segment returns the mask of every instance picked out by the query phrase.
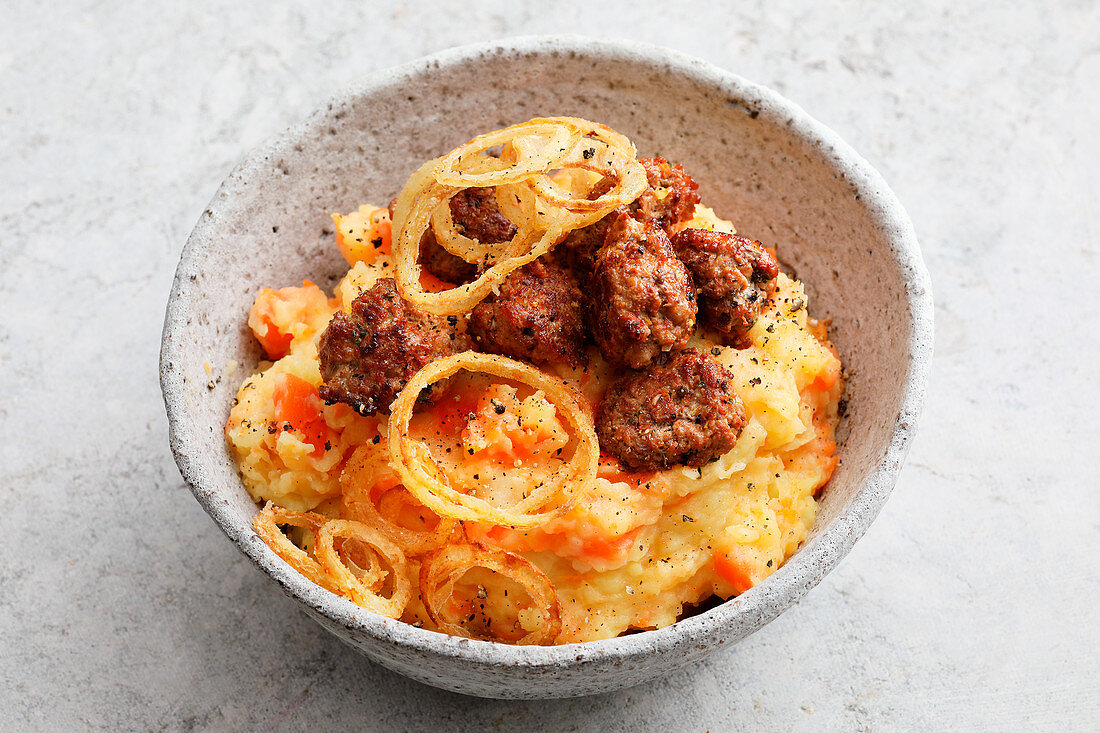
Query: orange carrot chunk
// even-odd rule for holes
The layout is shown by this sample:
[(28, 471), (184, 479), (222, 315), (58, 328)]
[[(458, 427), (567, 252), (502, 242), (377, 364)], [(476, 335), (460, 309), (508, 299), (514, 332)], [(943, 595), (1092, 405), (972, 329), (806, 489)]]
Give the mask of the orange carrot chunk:
[(298, 433), (304, 441), (314, 446), (313, 457), (320, 457), (324, 452), (331, 433), (322, 413), (322, 404), (316, 388), (308, 382), (292, 374), (284, 373), (276, 376), (273, 397), (277, 427), (281, 431), (292, 430)]
[(739, 564), (725, 553), (720, 551), (714, 553), (714, 569), (718, 576), (730, 584), (739, 595), (751, 588), (754, 584), (748, 572)]

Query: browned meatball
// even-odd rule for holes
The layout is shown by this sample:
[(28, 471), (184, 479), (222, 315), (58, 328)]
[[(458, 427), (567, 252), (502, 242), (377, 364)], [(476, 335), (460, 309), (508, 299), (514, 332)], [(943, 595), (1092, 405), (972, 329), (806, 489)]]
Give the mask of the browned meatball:
[(499, 209), (496, 198), (495, 187), (471, 188), (462, 190), (451, 199), (449, 204), (453, 220), (459, 233), (484, 243), (496, 243), (510, 240), (515, 234), (518, 228)]
[(461, 285), (472, 281), (477, 277), (478, 271), (476, 266), (453, 254), (438, 244), (430, 228), (422, 237), (420, 245), (419, 263), (430, 273), (441, 280), (454, 285)]
[[(638, 198), (626, 208), (639, 220), (653, 219), (668, 232), (673, 226), (691, 218), (699, 198), (697, 191), (698, 186), (679, 164), (673, 165), (662, 157), (638, 159), (646, 170), (648, 186)], [(597, 252), (603, 244), (610, 224), (624, 208), (620, 208), (592, 225), (571, 232), (558, 248), (562, 260), (578, 274), (590, 272), (594, 266)], [(607, 192), (608, 187), (606, 179), (593, 190), (590, 199)]]
[(529, 360), (541, 364), (563, 363), (578, 367), (587, 361), (583, 348), (586, 334), (584, 295), (569, 273), (558, 264), (540, 259), (513, 272), (501, 285), (499, 295), (489, 297), (476, 306), (470, 316), (468, 331), (476, 344), (484, 350)]
[(625, 211), (618, 213), (610, 225), (603, 248), (598, 253), (591, 282), (593, 335), (603, 355), (613, 363), (640, 369), (662, 353), (683, 348), (694, 331), (697, 308), (692, 280), (684, 265), (677, 257), (663, 229), (653, 219), (642, 223)]
[(629, 372), (610, 387), (598, 408), (595, 425), (602, 450), (619, 459), (625, 468), (638, 471), (666, 469), (676, 465), (699, 467), (731, 449), (735, 444), (745, 421), (744, 406), (731, 386), (732, 376), (723, 366), (700, 350), (691, 348), (660, 358), (642, 372)]
[(725, 343), (736, 348), (747, 348), (753, 344), (748, 334), (768, 298), (774, 291), (779, 268), (776, 258), (758, 241), (721, 232), (696, 229), (684, 229), (672, 237), (673, 248), (692, 274), (699, 297), (699, 307), (702, 318), (723, 337)]
[(595, 265), (596, 254), (603, 245), (609, 228), (619, 213), (628, 211), (624, 206), (620, 208), (591, 225), (570, 232), (556, 249), (556, 256), (579, 277), (583, 277), (592, 272)]
[(684, 170), (679, 164), (671, 164), (661, 157), (639, 159), (640, 163), (646, 168), (648, 187), (632, 205), (632, 209), (644, 217), (655, 219), (667, 232), (676, 224), (691, 219), (696, 204), (700, 201), (697, 191), (698, 185)]
[[(468, 338), (448, 327), (448, 320), (422, 313), (405, 302), (400, 296), (392, 279), (385, 278), (353, 300), (348, 312), (338, 312), (320, 337), (319, 344), (320, 369), (324, 382), (319, 391), (321, 397), (329, 404), (344, 402), (361, 414), (388, 413), (390, 405), (407, 382), (418, 370), (434, 359), (464, 350), (468, 347)], [(425, 392), (421, 399), (429, 399), (432, 392)]]
[[(469, 188), (459, 192), (449, 202), (452, 218), (459, 233), (485, 243), (496, 243), (510, 240), (516, 233), (516, 227), (498, 208), (494, 188)], [(432, 274), (440, 279), (453, 284), (463, 284), (471, 281), (477, 276), (478, 267), (453, 254), (438, 244), (430, 228), (422, 237), (420, 245), (420, 263)], [(390, 202), (389, 208), (392, 216), (396, 199)]]

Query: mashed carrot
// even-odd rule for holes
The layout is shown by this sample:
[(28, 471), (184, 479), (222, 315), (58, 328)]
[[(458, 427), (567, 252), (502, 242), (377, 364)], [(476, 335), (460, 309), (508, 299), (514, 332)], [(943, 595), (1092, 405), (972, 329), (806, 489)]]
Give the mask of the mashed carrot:
[(307, 280), (299, 287), (287, 287), (276, 290), (264, 287), (257, 296), (248, 316), (248, 324), (269, 358), (278, 359), (287, 355), (294, 344), (307, 342), (326, 327), (333, 314), (333, 309), (323, 291), (315, 284)]
[[(818, 511), (815, 497), (838, 465), (834, 432), (843, 385), (841, 363), (826, 336), (826, 324), (810, 319), (802, 283), (780, 274), (776, 293), (751, 331), (752, 347), (733, 350), (701, 329), (689, 345), (710, 352), (733, 376), (733, 387), (745, 405), (746, 423), (734, 448), (699, 469), (682, 467), (650, 473), (626, 472), (614, 459), (603, 456), (595, 483), (562, 514), (536, 529), (523, 530), (466, 522), (461, 530), (469, 541), (522, 554), (551, 579), (561, 604), (563, 628), (558, 643), (614, 637), (630, 629), (662, 627), (677, 621), (685, 607), (716, 594), (724, 598), (742, 593), (774, 573), (808, 536)], [(247, 487), (257, 501), (271, 500), (289, 509), (339, 512), (340, 474), (355, 447), (386, 439), (385, 416), (364, 418), (343, 405), (324, 405), (318, 395), (317, 339), (334, 313), (392, 271), (389, 211), (365, 205), (347, 216), (336, 216), (337, 243), (350, 268), (330, 299), (313, 283), (259, 292), (248, 321), (272, 363), (265, 363), (242, 386), (225, 431)], [(568, 439), (551, 405), (537, 393), (518, 392), (512, 385), (491, 383), (453, 389), (433, 404), (420, 406), (409, 428), (444, 437), (464, 452), (461, 466), (449, 468), (454, 485), (488, 500), (514, 504), (515, 493), (530, 485), (531, 466), (551, 468)], [(612, 373), (596, 352), (587, 370), (560, 370), (592, 406), (597, 404)], [(732, 231), (734, 227), (699, 205), (689, 226)], [(404, 524), (415, 528), (425, 521), (411, 507), (391, 510)], [(405, 621), (429, 623), (422, 604), (414, 598), (405, 614)], [(446, 288), (424, 271), (425, 290)], [(372, 486), (377, 501), (394, 485)]]

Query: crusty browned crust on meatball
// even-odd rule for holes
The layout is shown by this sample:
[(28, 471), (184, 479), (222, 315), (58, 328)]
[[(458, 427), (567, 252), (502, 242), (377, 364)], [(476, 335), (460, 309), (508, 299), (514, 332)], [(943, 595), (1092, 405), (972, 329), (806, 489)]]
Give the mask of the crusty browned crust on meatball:
[(774, 255), (758, 241), (722, 232), (697, 229), (684, 229), (672, 237), (673, 248), (691, 273), (698, 293), (700, 317), (721, 336), (726, 344), (738, 348), (746, 348), (752, 345), (749, 332), (774, 289), (780, 267)]
[(627, 212), (619, 212), (609, 226), (604, 245), (597, 255), (594, 271), (590, 282), (592, 299), (592, 332), (600, 351), (609, 362), (640, 369), (660, 354), (683, 348), (694, 331), (697, 311), (693, 283), (684, 265), (677, 257), (663, 229), (653, 219), (642, 223)]
[(671, 164), (662, 157), (638, 159), (646, 170), (648, 186), (630, 208), (645, 217), (656, 220), (667, 232), (675, 225), (692, 218), (695, 206), (700, 200), (698, 193), (698, 185), (684, 170), (679, 164)]
[(678, 465), (700, 467), (734, 447), (745, 421), (743, 402), (732, 389), (732, 376), (726, 368), (700, 350), (691, 348), (657, 359), (643, 372), (628, 372), (609, 388), (598, 408), (595, 425), (602, 450), (618, 459), (626, 469), (640, 471), (662, 470)]
[(500, 287), (499, 295), (489, 296), (474, 308), (469, 318), (468, 331), (477, 346), (482, 350), (524, 359), (543, 365), (558, 363), (580, 366), (588, 361), (584, 346), (586, 336), (584, 295), (569, 272), (554, 262), (539, 259), (512, 273)]
[[(518, 229), (498, 208), (494, 188), (469, 188), (458, 192), (449, 202), (452, 218), (459, 233), (485, 243), (497, 243), (510, 240)], [(420, 264), (438, 279), (454, 284), (464, 284), (475, 279), (478, 273), (478, 267), (453, 254), (438, 244), (430, 228), (421, 238), (420, 249)], [(389, 206), (391, 217), (396, 199)]]
[[(357, 297), (351, 304), (348, 312), (337, 312), (318, 341), (320, 369), (324, 383), (318, 391), (327, 404), (341, 402), (349, 405), (362, 415), (389, 412), (390, 405), (407, 382), (417, 371), (434, 359), (468, 349), (468, 338), (454, 329), (447, 319), (422, 313), (401, 298), (392, 279), (384, 278)], [(420, 399), (428, 401), (434, 393), (426, 390)]]

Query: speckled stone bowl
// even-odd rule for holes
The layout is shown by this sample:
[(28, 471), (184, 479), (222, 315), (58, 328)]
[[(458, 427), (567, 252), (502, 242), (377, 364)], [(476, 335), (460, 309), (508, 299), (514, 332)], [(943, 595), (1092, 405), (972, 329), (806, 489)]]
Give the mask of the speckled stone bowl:
[[(932, 304), (928, 277), (907, 215), (879, 174), (836, 135), (776, 93), (704, 62), (649, 45), (541, 36), (459, 48), (370, 76), (335, 97), (303, 123), (249, 154), (220, 188), (185, 245), (168, 305), (162, 345), (161, 378), (175, 458), (199, 502), (238, 547), (323, 626), (376, 661), (422, 682), (467, 694), (505, 698), (551, 698), (602, 692), (640, 683), (675, 670), (758, 630), (802, 597), (846, 554), (876, 516), (894, 485), (921, 407), (932, 348)], [(641, 154), (660, 154), (683, 164), (699, 183), (704, 201), (735, 222), (741, 232), (775, 245), (785, 265), (806, 282), (814, 315), (833, 318), (833, 338), (849, 371), (847, 418), (840, 431), (840, 466), (824, 493), (816, 526), (804, 546), (769, 579), (739, 597), (670, 627), (605, 641), (541, 648), (523, 648), (444, 636), (372, 614), (308, 582), (271, 552), (250, 528), (256, 508), (241, 484), (221, 432), (235, 391), (261, 354), (246, 326), (246, 315), (258, 288), (296, 284), (307, 278), (330, 287), (346, 268), (334, 243), (330, 214), (390, 200), (417, 165), (482, 132), (542, 115), (576, 115), (605, 123), (633, 138)]]

